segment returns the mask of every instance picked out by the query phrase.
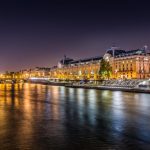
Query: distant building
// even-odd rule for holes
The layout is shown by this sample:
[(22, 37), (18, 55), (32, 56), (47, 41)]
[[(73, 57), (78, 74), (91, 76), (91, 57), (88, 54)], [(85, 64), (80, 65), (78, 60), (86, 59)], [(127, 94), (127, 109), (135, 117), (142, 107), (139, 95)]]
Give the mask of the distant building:
[(27, 69), (20, 71), (20, 74), (22, 74), (22, 77), (26, 79), (33, 77), (48, 77), (50, 72), (50, 68), (42, 67), (38, 67), (31, 69)]

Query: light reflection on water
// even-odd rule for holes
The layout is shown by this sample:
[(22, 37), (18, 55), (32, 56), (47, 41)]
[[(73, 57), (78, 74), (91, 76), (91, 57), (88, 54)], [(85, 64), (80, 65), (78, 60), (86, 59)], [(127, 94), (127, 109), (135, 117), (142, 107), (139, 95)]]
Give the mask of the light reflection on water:
[(114, 92), (104, 90), (82, 89), (67, 88), (63, 87), (34, 84), (18, 84), (14, 85), (8, 84), (0, 84), (0, 145), (1, 145), (0, 149), (4, 150), (19, 149), (34, 149), (39, 150), (44, 149), (87, 149), (150, 149), (150, 94), (129, 93), (116, 91)]

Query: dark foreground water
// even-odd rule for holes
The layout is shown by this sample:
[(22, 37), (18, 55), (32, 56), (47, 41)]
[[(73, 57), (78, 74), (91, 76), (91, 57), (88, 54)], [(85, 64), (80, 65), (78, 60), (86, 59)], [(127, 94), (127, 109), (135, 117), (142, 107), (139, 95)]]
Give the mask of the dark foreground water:
[(77, 149), (88, 150), (98, 149), (103, 150), (116, 150), (114, 149), (132, 150), (145, 149), (150, 150), (150, 94), (145, 94), (131, 93), (115, 91), (116, 92), (95, 90), (89, 89), (77, 89), (53, 86), (31, 84), (9, 85), (5, 85), (1, 84), (0, 87), (0, 150), (64, 150), (79, 150)]

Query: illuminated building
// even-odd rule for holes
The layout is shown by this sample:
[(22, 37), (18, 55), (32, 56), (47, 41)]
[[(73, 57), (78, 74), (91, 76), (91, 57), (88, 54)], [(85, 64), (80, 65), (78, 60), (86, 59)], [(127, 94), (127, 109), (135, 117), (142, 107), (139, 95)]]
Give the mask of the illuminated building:
[(50, 68), (40, 67), (35, 67), (37, 68), (29, 69), (28, 69), (20, 71), (20, 73), (22, 76), (22, 78), (27, 79), (33, 77), (48, 77), (49, 76)]
[(81, 80), (85, 79), (90, 80), (99, 80), (100, 78), (99, 74), (100, 66), (100, 62), (102, 58), (103, 58), (108, 61), (112, 67), (112, 73), (111, 78), (114, 79), (141, 79), (150, 78), (150, 54), (146, 52), (147, 48), (146, 45), (145, 47), (141, 49), (131, 50), (130, 51), (122, 50), (117, 47), (112, 47), (106, 51), (106, 52), (103, 57), (99, 56), (85, 59), (74, 60), (66, 57), (66, 56), (59, 62), (57, 66), (51, 68), (50, 73), (50, 77), (51, 79), (74, 80)]
[(81, 80), (86, 79), (97, 80), (99, 78), (98, 71), (99, 73), (100, 59), (101, 61), (102, 57), (94, 57), (85, 59), (75, 60), (65, 57), (59, 62), (57, 67), (52, 68), (50, 72), (50, 78), (55, 79), (75, 80)]

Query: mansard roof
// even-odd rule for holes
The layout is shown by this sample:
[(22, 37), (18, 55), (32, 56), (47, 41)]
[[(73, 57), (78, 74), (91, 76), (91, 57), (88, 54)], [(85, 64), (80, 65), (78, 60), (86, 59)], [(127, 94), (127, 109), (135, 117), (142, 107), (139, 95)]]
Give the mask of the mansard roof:
[(114, 52), (114, 56), (116, 56), (121, 55), (126, 53), (126, 51), (124, 50), (119, 49), (121, 50), (118, 49), (116, 50), (109, 49), (109, 51), (108, 49), (106, 53), (108, 53), (112, 55), (112, 57)]
[(102, 59), (102, 57), (100, 56), (95, 56), (97, 57), (93, 57), (82, 59), (77, 60), (70, 62), (70, 64), (83, 63), (93, 61), (97, 61)]
[(146, 55), (146, 51), (142, 49), (137, 49), (135, 50), (131, 50), (127, 51), (124, 53), (123, 53), (115, 56), (118, 57), (123, 57), (127, 56), (140, 55)]

